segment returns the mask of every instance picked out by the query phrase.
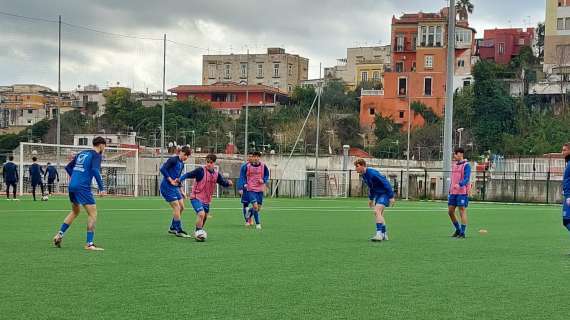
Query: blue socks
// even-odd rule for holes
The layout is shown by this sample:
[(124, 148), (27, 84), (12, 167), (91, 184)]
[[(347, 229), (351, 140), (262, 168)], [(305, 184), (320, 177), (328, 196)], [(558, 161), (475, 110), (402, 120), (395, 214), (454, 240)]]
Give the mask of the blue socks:
[(462, 232), (461, 229), (460, 224), (459, 226), (459, 222), (455, 221), (453, 223), (452, 221), (454, 228), (455, 226), (455, 230), (460, 233)]
[(466, 230), (467, 226), (468, 225), (462, 224), (461, 225), (461, 231), (460, 231), (462, 235), (465, 235)]
[(93, 244), (94, 236), (94, 232), (92, 231), (87, 231), (87, 239), (86, 241), (88, 245)]
[(376, 231), (379, 232), (386, 233), (386, 225), (382, 223), (376, 223)]
[(256, 225), (260, 224), (259, 213), (255, 209), (251, 208), (250, 211), (254, 218)]
[(60, 229), (59, 233), (62, 237), (63, 235), (67, 230), (70, 226), (69, 224), (63, 223), (60, 228)]
[(173, 219), (171, 223), (170, 229), (173, 230), (180, 231), (182, 230), (181, 221), (179, 220), (175, 220)]
[(566, 227), (569, 232), (570, 230), (570, 224), (568, 224), (564, 226)]

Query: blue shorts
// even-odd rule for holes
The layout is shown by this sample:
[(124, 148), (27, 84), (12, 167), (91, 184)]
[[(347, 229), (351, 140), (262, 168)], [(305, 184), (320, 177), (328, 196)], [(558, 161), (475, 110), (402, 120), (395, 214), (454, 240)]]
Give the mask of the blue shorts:
[(570, 219), (570, 197), (566, 197), (565, 195), (563, 203), (563, 213), (562, 211), (563, 218), (568, 219)]
[(377, 194), (379, 195), (374, 195), (373, 201), (375, 206), (378, 205), (382, 205), (385, 207), (389, 207), (390, 205), (390, 198), (385, 194)]
[(160, 193), (165, 200), (170, 203), (171, 202), (184, 199), (183, 198), (181, 192), (180, 194), (180, 189), (177, 187), (165, 187), (161, 186), (160, 191)]
[(249, 200), (249, 196), (247, 191), (243, 191), (241, 198), (241, 203), (247, 206), (247, 204), (248, 206), (250, 202)]
[(75, 191), (77, 192), (70, 191), (69, 194), (69, 198), (72, 203), (78, 205), (95, 205), (95, 200), (91, 191)]
[(204, 211), (207, 215), (209, 212), (209, 204), (205, 204), (200, 201), (201, 200), (196, 199), (192, 199), (191, 202), (191, 204), (196, 213), (201, 213), (199, 212)]
[(262, 205), (263, 203), (263, 201), (264, 193), (262, 192), (248, 191), (247, 193), (248, 195), (249, 203), (253, 204), (257, 203), (258, 205)]
[(467, 195), (459, 195), (449, 194), (448, 197), (448, 206), (461, 207), (467, 208), (468, 207), (469, 199)]

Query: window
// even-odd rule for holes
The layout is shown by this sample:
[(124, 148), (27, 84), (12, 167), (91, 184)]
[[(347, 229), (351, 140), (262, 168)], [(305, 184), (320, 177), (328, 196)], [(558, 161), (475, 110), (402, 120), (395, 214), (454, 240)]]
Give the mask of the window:
[(565, 28), (566, 30), (570, 30), (570, 17), (566, 17), (565, 20)]
[(273, 68), (273, 77), (279, 77), (279, 65), (280, 67), (279, 63), (274, 63)]
[(414, 60), (412, 63), (412, 67), (411, 71), (414, 72), (416, 71), (416, 63)]
[(426, 26), (422, 26), (421, 29), (421, 41), (420, 46), (422, 46), (422, 47), (427, 45), (427, 28)]
[(88, 144), (88, 139), (86, 138), (79, 138), (78, 141), (78, 145), (83, 146), (89, 145)]
[(407, 94), (407, 78), (399, 78), (398, 81), (398, 95), (401, 96), (406, 96)]
[(257, 64), (257, 76), (258, 78), (262, 78), (263, 76), (263, 64), (259, 63), (261, 64)]
[(288, 66), (288, 75), (291, 76), (293, 75), (293, 66), (294, 65), (290, 64)]
[(433, 26), (429, 26), (428, 29), (428, 37), (427, 46), (433, 46), (435, 41), (435, 27)]
[(557, 18), (557, 30), (563, 30), (564, 28), (564, 19), (562, 18)]
[(226, 79), (230, 79), (230, 76), (231, 64), (225, 64), (224, 67), (224, 78)]
[(208, 67), (208, 77), (211, 79), (215, 79), (216, 75), (216, 65), (214, 64), (209, 64)]
[(288, 87), (288, 92), (292, 92), (293, 90), (292, 85), (289, 84)]
[(417, 33), (414, 33), (412, 36), (412, 40), (411, 44), (412, 48), (412, 51), (416, 51), (417, 39)]
[(405, 39), (403, 34), (398, 34), (396, 38), (396, 51), (399, 52), (403, 52), (404, 50), (405, 43)]
[(32, 114), (33, 112), (33, 110), (32, 109), (28, 109), (27, 112), (28, 114)]
[(505, 52), (505, 43), (499, 43), (498, 46), (498, 51), (499, 55), (503, 55)]
[(401, 61), (396, 63), (396, 72), (404, 72), (404, 62)]
[(247, 64), (245, 63), (241, 63), (240, 66), (240, 77), (243, 78), (247, 78)]
[(368, 81), (368, 72), (366, 71), (362, 71), (361, 74), (361, 81), (364, 82)]
[(464, 67), (465, 65), (465, 61), (461, 59), (457, 61), (458, 68), (459, 67)]
[(435, 46), (440, 47), (442, 46), (442, 28), (441, 26), (437, 26), (436, 29)]
[(426, 55), (425, 58), (425, 68), (428, 69), (432, 69), (433, 67), (433, 55)]
[(375, 115), (375, 108), (374, 107), (370, 107), (369, 110), (369, 114), (371, 115)]
[(402, 119), (403, 119), (405, 115), (405, 111), (399, 111), (399, 118)]
[(428, 77), (424, 78), (424, 95), (427, 96), (431, 96), (432, 94), (432, 79), (431, 77)]
[(380, 80), (380, 72), (378, 71), (373, 71), (373, 77), (372, 77), (375, 82)]
[(463, 82), (463, 86), (466, 87), (470, 85), (472, 83), (468, 80), (464, 80)]

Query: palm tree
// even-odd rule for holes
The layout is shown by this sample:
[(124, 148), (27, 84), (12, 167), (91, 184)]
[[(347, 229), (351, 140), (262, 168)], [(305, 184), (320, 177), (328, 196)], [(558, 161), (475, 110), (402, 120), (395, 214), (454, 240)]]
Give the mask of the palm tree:
[(458, 0), (455, 5), (456, 9), (456, 10), (459, 15), (460, 20), (467, 20), (469, 14), (472, 14), (474, 10), (474, 6), (471, 2), (470, 0)]

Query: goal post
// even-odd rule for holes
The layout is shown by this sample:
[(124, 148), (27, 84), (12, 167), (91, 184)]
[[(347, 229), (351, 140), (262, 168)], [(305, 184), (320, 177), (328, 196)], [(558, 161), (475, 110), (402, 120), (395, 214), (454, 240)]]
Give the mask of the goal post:
[(343, 198), (347, 198), (349, 193), (348, 191), (349, 187), (350, 171), (344, 170), (306, 170), (307, 190), (307, 194), (313, 197)]
[[(61, 145), (53, 144), (21, 142), (19, 148), (18, 158), (16, 162), (19, 168), (19, 192), (22, 196), (26, 191), (30, 184), (28, 170), (32, 162), (32, 157), (37, 157), (37, 163), (45, 170), (48, 162), (55, 166), (58, 172), (59, 182), (55, 181), (53, 187), (56, 193), (66, 193), (70, 177), (65, 170), (65, 166), (81, 151), (90, 149), (89, 146)], [(107, 192), (109, 195), (138, 197), (139, 185), (139, 150), (135, 148), (129, 148), (113, 147), (107, 146), (105, 150), (101, 164), (101, 176)], [(96, 189), (95, 181), (92, 181), (92, 189)], [(47, 180), (43, 182), (47, 184)]]

